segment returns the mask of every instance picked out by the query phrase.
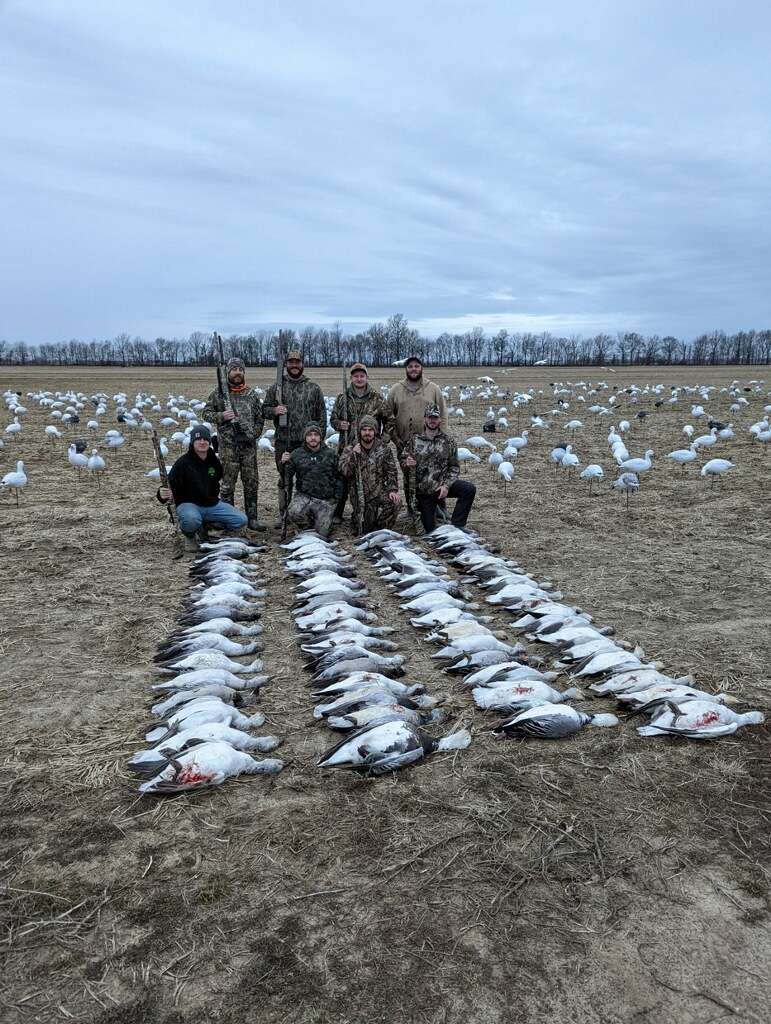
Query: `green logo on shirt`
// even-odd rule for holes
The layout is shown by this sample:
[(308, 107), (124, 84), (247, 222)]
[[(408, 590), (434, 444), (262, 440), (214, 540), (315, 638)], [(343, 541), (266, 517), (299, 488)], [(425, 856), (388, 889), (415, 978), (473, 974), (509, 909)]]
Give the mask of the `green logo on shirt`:
[(208, 475), (210, 476), (214, 476), (216, 475), (216, 471), (215, 467), (209, 467), (208, 471)]

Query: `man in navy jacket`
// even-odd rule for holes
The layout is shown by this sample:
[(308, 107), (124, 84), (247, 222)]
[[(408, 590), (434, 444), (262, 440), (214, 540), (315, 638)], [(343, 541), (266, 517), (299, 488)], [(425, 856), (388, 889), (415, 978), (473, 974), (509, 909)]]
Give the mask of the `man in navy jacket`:
[(191, 430), (189, 450), (175, 462), (169, 474), (170, 488), (159, 487), (157, 494), (158, 500), (165, 504), (173, 497), (176, 507), (178, 522), (185, 539), (186, 550), (197, 550), (196, 533), (209, 524), (219, 524), (227, 530), (237, 530), (246, 524), (247, 518), (243, 513), (219, 498), (220, 483), (224, 470), (211, 445), (211, 434), (207, 427), (199, 424)]

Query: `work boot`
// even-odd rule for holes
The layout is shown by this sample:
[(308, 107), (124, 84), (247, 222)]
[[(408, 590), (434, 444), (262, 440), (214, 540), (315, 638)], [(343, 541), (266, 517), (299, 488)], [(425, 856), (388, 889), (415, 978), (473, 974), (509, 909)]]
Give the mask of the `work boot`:
[(266, 526), (260, 522), (257, 517), (248, 519), (248, 529), (255, 532), (263, 532), (266, 530)]
[(343, 519), (341, 515), (335, 514), (332, 520), (333, 524), (338, 525), (340, 525), (343, 521)]
[(183, 548), (185, 553), (197, 553), (199, 549), (198, 541), (195, 534), (191, 534), (183, 533)]

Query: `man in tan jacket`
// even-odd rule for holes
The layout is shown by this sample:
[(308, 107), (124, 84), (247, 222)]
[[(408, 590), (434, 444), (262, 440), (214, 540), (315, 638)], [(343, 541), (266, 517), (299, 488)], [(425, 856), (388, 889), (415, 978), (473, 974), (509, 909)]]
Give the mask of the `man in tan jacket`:
[[(390, 423), (389, 432), (400, 459), (404, 448), (415, 436), (422, 434), (424, 425), (424, 414), (427, 407), (438, 407), (440, 414), (440, 429), (446, 433), (448, 426), (447, 403), (438, 386), (423, 377), (423, 363), (417, 355), (412, 355), (405, 361), (405, 379), (391, 387), (386, 405)], [(411, 471), (402, 464), (403, 482), (408, 512), (414, 516), (416, 499)], [(446, 518), (442, 501), (437, 514), (442, 521)]]
[(447, 403), (438, 386), (423, 377), (423, 364), (418, 356), (410, 356), (405, 363), (405, 379), (392, 386), (388, 395), (387, 407), (391, 418), (390, 435), (399, 453), (412, 437), (423, 432), (424, 410), (429, 406), (439, 407), (441, 420), (440, 429), (446, 433), (448, 424)]

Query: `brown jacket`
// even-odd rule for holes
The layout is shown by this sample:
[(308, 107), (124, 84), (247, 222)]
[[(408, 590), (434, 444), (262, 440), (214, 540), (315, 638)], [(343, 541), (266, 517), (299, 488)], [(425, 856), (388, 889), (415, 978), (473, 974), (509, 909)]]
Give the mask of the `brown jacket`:
[(393, 386), (390, 390), (387, 403), (388, 412), (392, 419), (390, 430), (391, 437), (398, 450), (414, 436), (423, 432), (425, 408), (430, 405), (438, 406), (441, 418), (440, 429), (445, 432), (448, 427), (447, 403), (439, 388), (435, 383), (423, 378), (421, 385), (416, 391), (409, 388), (403, 380)]

